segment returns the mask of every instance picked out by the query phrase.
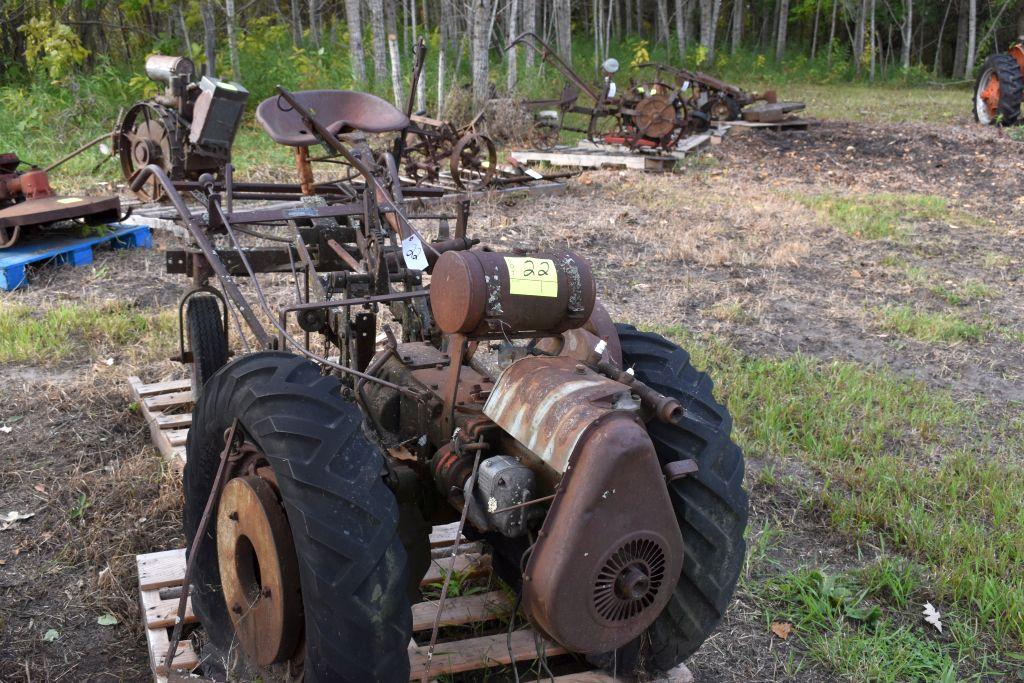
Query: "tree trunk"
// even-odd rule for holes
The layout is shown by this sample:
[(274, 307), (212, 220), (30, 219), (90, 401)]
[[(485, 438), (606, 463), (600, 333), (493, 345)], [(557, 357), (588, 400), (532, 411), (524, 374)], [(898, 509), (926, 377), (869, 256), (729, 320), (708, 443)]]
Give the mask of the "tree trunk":
[(387, 77), (387, 59), (385, 43), (385, 29), (383, 0), (368, 0), (371, 18), (373, 56), (374, 64), (374, 80), (377, 85), (384, 83)]
[(677, 46), (680, 58), (684, 58), (686, 50), (688, 38), (686, 30), (686, 13), (689, 9), (690, 5), (690, 0), (675, 0), (674, 6), (675, 8), (675, 26), (677, 37)]
[(234, 79), (238, 82), (242, 80), (239, 63), (239, 59), (237, 46), (236, 25), (235, 0), (226, 0), (225, 6), (226, 18), (226, 31), (228, 39), (230, 61)]
[(870, 0), (870, 56), (870, 70), (869, 79), (874, 83), (876, 66), (876, 47), (877, 43), (876, 28), (876, 0)]
[(813, 28), (811, 50), (811, 59), (814, 60), (818, 47), (818, 38), (819, 24), (821, 5), (821, 0), (817, 0), (815, 4), (815, 10)]
[(901, 28), (902, 48), (901, 61), (903, 69), (909, 69), (911, 58), (911, 50), (913, 31), (913, 0), (904, 0), (905, 10), (905, 15)]
[(969, 0), (968, 4), (969, 8), (967, 51), (963, 75), (965, 79), (969, 79), (973, 76), (974, 65), (976, 57), (977, 8), (977, 0)]
[(967, 4), (968, 0), (959, 0), (958, 7), (958, 14), (957, 33), (952, 74), (956, 79), (963, 75), (965, 68), (967, 48), (968, 19)]
[(298, 47), (301, 45), (302, 37), (302, 31), (301, 8), (300, 0), (291, 0), (291, 14), (290, 19), (292, 34), (293, 46)]
[(472, 56), (471, 65), (473, 89), (473, 98), (475, 107), (482, 107), (488, 98), (489, 90), (489, 65), (488, 61), (489, 43), (489, 30), (490, 0), (473, 0)]
[[(417, 113), (426, 111), (426, 82), (427, 76), (424, 64), (416, 84), (415, 100)], [(419, 40), (418, 27), (418, 22), (416, 16), (416, 12), (417, 0), (411, 0), (413, 45), (418, 45)], [(429, 26), (427, 22), (426, 7), (426, 0), (422, 0), (423, 16), (423, 29), (429, 36)]]
[(212, 77), (216, 77), (216, 17), (214, 13), (214, 8), (211, 0), (202, 0), (200, 7), (203, 22), (204, 32), (204, 53), (206, 65), (206, 74)]
[[(190, 59), (193, 58), (190, 36), (181, 5), (176, 5), (175, 9), (182, 33), (184, 48), (183, 54), (187, 54)], [(123, 15), (119, 10), (119, 20), (123, 29), (124, 22)], [(127, 52), (128, 45), (128, 41), (124, 40), (123, 42)], [(122, 36), (125, 34), (122, 29)]]
[(860, 0), (858, 10), (854, 40), (854, 53), (856, 73), (859, 79), (861, 74), (866, 35), (867, 5), (868, 0)]
[(781, 62), (785, 53), (787, 36), (789, 8), (789, 0), (780, 0), (777, 34), (775, 57), (777, 62)]
[(320, 32), (318, 10), (319, 0), (309, 0), (308, 5), (308, 16), (310, 32), (310, 37), (315, 47), (320, 48)]
[(667, 48), (671, 49), (669, 22), (667, 4), (667, 0), (657, 0), (657, 21), (658, 25), (657, 29), (658, 43), (664, 44)]
[(742, 43), (743, 15), (743, 8), (744, 0), (734, 0), (733, 5), (732, 29), (731, 44), (731, 50), (732, 54), (736, 54), (740, 48)]
[[(515, 91), (517, 80), (517, 56), (518, 46), (506, 51), (507, 61), (506, 88), (510, 94)], [(517, 0), (510, 0), (507, 9), (507, 33), (510, 41), (517, 35), (518, 27), (517, 25), (519, 8)]]
[(398, 40), (396, 34), (392, 33), (387, 36), (388, 47), (390, 58), (390, 69), (393, 94), (395, 106), (400, 109), (404, 109), (406, 104), (403, 92), (401, 68), (401, 61), (398, 46)]
[(561, 57), (567, 62), (571, 64), (572, 57), (571, 52), (571, 5), (569, 0), (554, 0), (553, 7), (556, 37), (556, 50)]
[(361, 4), (360, 0), (346, 0), (345, 5), (349, 39), (349, 54), (353, 81), (357, 86), (366, 83), (366, 74), (362, 31)]
[[(536, 16), (537, 0), (521, 0), (523, 12), (523, 21), (522, 32), (536, 32)], [(525, 66), (528, 71), (533, 68), (535, 56), (532, 49), (525, 50)], [(517, 36), (510, 36), (510, 40), (516, 37)]]
[(829, 41), (827, 49), (827, 63), (830, 68), (832, 61), (833, 48), (835, 37), (838, 8), (838, 0), (833, 0), (832, 14), (831, 17), (829, 37)]
[(710, 57), (714, 40), (714, 28), (713, 24), (714, 12), (714, 0), (699, 0), (700, 10), (700, 45), (706, 49), (706, 61), (710, 63)]

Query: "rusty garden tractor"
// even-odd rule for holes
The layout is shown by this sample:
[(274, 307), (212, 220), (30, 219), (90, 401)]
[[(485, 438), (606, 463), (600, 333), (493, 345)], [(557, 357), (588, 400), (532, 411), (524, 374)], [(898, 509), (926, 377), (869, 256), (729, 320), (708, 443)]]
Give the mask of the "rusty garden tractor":
[[(403, 131), (408, 117), (382, 100), (360, 93), (292, 93), (280, 88), (256, 116), (273, 139), (297, 146), (321, 144), (359, 171), (344, 193), (323, 194), (298, 206), (242, 210), (233, 204), (230, 164), (223, 185), (206, 175), (197, 182), (205, 210), (194, 215), (159, 165), (144, 167), (132, 183), (157, 182), (176, 207), (192, 241), (167, 262), (193, 278), (184, 323), (181, 360), (193, 362), (198, 395), (187, 443), (184, 524), (188, 541), (186, 590), (214, 648), (240, 655), (249, 677), (266, 668), (310, 681), (408, 681), (429, 673), (410, 670), (411, 601), (430, 562), (430, 525), (458, 522), (460, 533), (489, 547), (495, 572), (518, 594), (523, 612), (538, 631), (572, 652), (618, 670), (668, 670), (694, 652), (716, 627), (731, 599), (744, 557), (747, 510), (742, 453), (731, 439), (730, 413), (713, 397), (711, 379), (691, 366), (688, 353), (660, 335), (613, 322), (597, 298), (597, 285), (585, 258), (570, 251), (501, 254), (468, 239), (463, 215), (451, 233), (445, 217), (409, 215), (392, 152), (371, 153), (360, 137), (363, 129)], [(297, 301), (283, 301), (260, 283), (260, 273), (273, 272)], [(238, 356), (228, 363), (227, 328), (234, 325)], [(426, 219), (438, 232), (426, 238)]]
[(1020, 120), (1022, 100), (1024, 102), (1024, 46), (1018, 41), (1005, 53), (990, 56), (983, 64), (974, 88), (973, 113), (976, 121), (988, 125), (998, 125), (1007, 126), (1017, 124)]

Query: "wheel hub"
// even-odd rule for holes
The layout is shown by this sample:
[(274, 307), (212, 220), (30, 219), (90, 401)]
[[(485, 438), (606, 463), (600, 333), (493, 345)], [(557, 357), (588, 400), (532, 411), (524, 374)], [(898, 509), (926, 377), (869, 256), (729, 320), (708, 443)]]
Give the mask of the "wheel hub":
[(983, 102), (987, 110), (990, 117), (995, 117), (1000, 97), (1000, 86), (998, 78), (994, 73), (989, 77), (984, 89), (980, 92), (980, 98)]
[(217, 515), (217, 542), (218, 560), (224, 597), (238, 641), (248, 656), (261, 667), (288, 659), (296, 650), (302, 630), (298, 569), (292, 538), (284, 511), (272, 486), (256, 475), (231, 479), (223, 489)]

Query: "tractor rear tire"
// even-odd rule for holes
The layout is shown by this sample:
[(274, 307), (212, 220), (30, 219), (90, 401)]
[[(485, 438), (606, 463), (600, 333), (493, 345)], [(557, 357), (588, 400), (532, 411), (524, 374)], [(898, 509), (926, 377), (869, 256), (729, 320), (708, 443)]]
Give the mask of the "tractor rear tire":
[[(1007, 126), (1017, 124), (1021, 114), (1021, 104), (1024, 99), (1024, 76), (1018, 63), (1010, 54), (998, 54), (989, 57), (983, 64), (974, 89), (974, 119), (982, 124)], [(999, 96), (994, 115), (988, 110), (985, 102), (981, 98), (983, 92), (992, 77), (997, 79), (999, 87)]]
[[(748, 515), (748, 498), (743, 488), (744, 460), (741, 450), (731, 439), (732, 420), (727, 408), (714, 399), (711, 377), (693, 368), (688, 352), (658, 334), (639, 331), (633, 326), (617, 324), (624, 367), (632, 368), (638, 380), (681, 402), (685, 417), (676, 425), (653, 420), (647, 426), (661, 464), (687, 459), (697, 461), (697, 473), (669, 483), (669, 490), (682, 534), (684, 550), (683, 569), (672, 600), (650, 628), (634, 642), (619, 650), (615, 663), (620, 671), (643, 669), (649, 672), (667, 671), (693, 654), (715, 629), (731, 601), (745, 555), (744, 533)], [(601, 664), (611, 665), (609, 654)]]
[(407, 587), (406, 554), (398, 535), (399, 505), (383, 478), (385, 459), (379, 448), (364, 433), (363, 416), (358, 406), (342, 397), (338, 379), (321, 375), (316, 365), (290, 353), (261, 352), (240, 357), (214, 375), (197, 401), (187, 442), (187, 461), (184, 473), (184, 526), (189, 556), (197, 552), (192, 587), (193, 607), (212, 642), (226, 653), (235, 635), (222, 591), (217, 552), (216, 524), (210, 524), (200, 546), (195, 539), (203, 510), (211, 492), (227, 430), (235, 423), (272, 465), (294, 544), (304, 616), (304, 681), (407, 681), (409, 677), (408, 645), (412, 626)]
[(186, 332), (192, 357), (191, 370), (191, 378), (193, 397), (197, 400), (207, 381), (222, 367), (228, 362), (229, 354), (221, 309), (217, 297), (210, 295), (195, 295), (188, 299), (185, 314)]

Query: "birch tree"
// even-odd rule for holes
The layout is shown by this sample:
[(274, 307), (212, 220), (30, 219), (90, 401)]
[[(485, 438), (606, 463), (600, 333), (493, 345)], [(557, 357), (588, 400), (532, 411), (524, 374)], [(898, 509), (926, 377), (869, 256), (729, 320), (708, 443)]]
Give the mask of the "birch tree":
[(912, 31), (913, 17), (913, 0), (904, 0), (904, 15), (901, 27), (901, 41), (902, 39), (901, 63), (903, 69), (909, 69), (911, 57), (911, 49), (913, 30)]
[(569, 0), (553, 0), (553, 8), (556, 38), (556, 50), (562, 58), (571, 63), (571, 5)]
[(472, 73), (474, 106), (481, 107), (489, 97), (489, 64), (490, 0), (473, 0), (472, 7), (473, 13), (471, 69)]
[(733, 0), (733, 7), (731, 45), (731, 51), (734, 55), (740, 49), (742, 42), (743, 16), (743, 0)]
[(385, 44), (386, 36), (384, 16), (383, 0), (368, 0), (371, 21), (374, 68), (374, 81), (378, 84), (384, 83), (387, 78), (387, 57)]
[(969, 0), (968, 5), (968, 37), (967, 48), (964, 71), (963, 75), (965, 79), (970, 79), (973, 73), (976, 56), (977, 11), (977, 0)]
[(302, 39), (301, 7), (300, 0), (291, 0), (290, 5), (290, 23), (292, 34), (292, 40), (294, 47), (300, 47)]
[(680, 57), (684, 57), (689, 37), (687, 34), (687, 23), (686, 18), (691, 6), (691, 0), (675, 0), (674, 6), (675, 10), (675, 26), (677, 38), (677, 46)]
[(241, 73), (239, 61), (236, 31), (236, 21), (235, 0), (226, 0), (225, 6), (226, 22), (226, 31), (228, 39), (229, 49), (229, 56), (234, 80), (241, 81)]
[(361, 0), (345, 0), (345, 5), (348, 30), (349, 54), (353, 81), (357, 84), (363, 84), (366, 80), (366, 76), (363, 41), (362, 36)]
[(206, 73), (212, 77), (217, 75), (216, 64), (216, 18), (212, 0), (201, 0), (200, 4), (200, 8), (204, 30), (204, 56), (206, 64)]
[[(510, 94), (515, 90), (517, 79), (517, 55), (518, 47), (514, 47), (506, 52), (507, 61), (506, 88)], [(507, 32), (510, 40), (516, 36), (518, 28), (517, 24), (519, 8), (518, 5), (518, 0), (509, 0), (507, 11)]]
[[(537, 0), (521, 0), (523, 19), (522, 32), (536, 32), (536, 18)], [(535, 55), (533, 50), (529, 49), (525, 51), (525, 65), (528, 70), (534, 66)], [(516, 37), (512, 34), (510, 40)]]
[(776, 61), (781, 62), (785, 53), (787, 37), (787, 32), (789, 16), (789, 0), (779, 0), (779, 8), (776, 45)]

